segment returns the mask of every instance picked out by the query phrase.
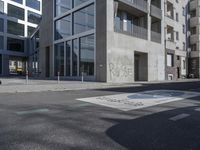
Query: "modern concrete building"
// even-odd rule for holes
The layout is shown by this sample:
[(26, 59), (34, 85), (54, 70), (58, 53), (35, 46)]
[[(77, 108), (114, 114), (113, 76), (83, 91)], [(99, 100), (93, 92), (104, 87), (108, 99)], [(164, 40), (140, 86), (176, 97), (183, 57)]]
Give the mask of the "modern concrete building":
[(191, 34), (190, 39), (190, 46), (191, 52), (190, 50), (189, 67), (189, 72), (192, 76), (196, 78), (200, 78), (200, 23), (200, 1), (198, 0), (191, 0), (190, 3), (190, 30)]
[[(3, 40), (3, 47), (0, 55), (1, 69), (1, 74), (8, 74), (11, 69), (16, 70), (15, 63), (8, 66), (10, 60), (22, 60), (24, 63), (29, 57), (29, 63), (28, 68), (32, 75), (34, 74), (42, 78), (53, 78), (59, 75), (63, 78), (75, 80), (80, 79), (82, 75), (88, 80), (107, 82), (124, 82), (147, 81), (175, 80), (180, 78), (184, 78), (193, 73), (195, 77), (199, 77), (199, 55), (198, 40), (195, 39), (198, 37), (198, 0), (180, 0), (43, 0), (43, 4), (38, 0), (11, 0), (5, 1), (0, 0), (0, 9), (4, 12), (0, 16), (3, 23), (0, 23), (0, 27), (3, 32), (0, 31), (0, 36)], [(40, 19), (40, 14), (43, 14), (42, 20), (39, 27), (35, 30)], [(15, 29), (10, 21), (13, 21), (19, 29)], [(13, 8), (9, 5), (12, 5), (18, 8)], [(13, 9), (18, 13), (12, 13)], [(14, 44), (18, 42), (24, 43), (22, 44)], [(190, 15), (192, 17), (189, 24)], [(15, 39), (10, 41), (10, 37)], [(10, 48), (17, 48), (13, 50)], [(188, 55), (190, 58), (188, 62)], [(189, 31), (189, 25), (191, 26)]]
[(15, 75), (19, 74), (23, 74), (25, 71), (26, 65), (25, 65), (28, 59), (29, 55), (29, 43), (27, 39), (34, 32), (38, 25), (41, 19), (42, 5), (42, 0), (0, 0), (0, 75), (6, 76), (14, 74)]
[(188, 38), (189, 33), (188, 30), (189, 14), (188, 8), (189, 0), (165, 0), (165, 40), (166, 60), (166, 80), (172, 80), (182, 78), (186, 78), (188, 74), (187, 70), (188, 56)]
[(64, 78), (75, 79), (79, 79), (83, 75), (88, 79), (97, 81), (110, 82), (123, 82), (146, 81), (157, 81), (165, 79), (165, 67), (164, 26), (164, 0), (95, 0), (70, 0), (66, 1), (60, 0), (43, 0), (43, 17), (40, 28), (40, 59), (39, 67), (41, 71), (41, 77), (56, 77), (58, 74)]

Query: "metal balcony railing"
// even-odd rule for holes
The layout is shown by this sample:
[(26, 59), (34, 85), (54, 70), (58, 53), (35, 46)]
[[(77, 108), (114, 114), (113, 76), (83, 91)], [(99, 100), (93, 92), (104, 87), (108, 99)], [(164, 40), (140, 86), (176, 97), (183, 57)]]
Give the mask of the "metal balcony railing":
[(119, 0), (117, 1), (122, 2), (136, 8), (142, 11), (147, 12), (148, 12), (148, 8), (147, 10), (148, 5), (146, 1), (144, 0)]
[(132, 27), (132, 31), (123, 31), (125, 30), (115, 28), (115, 30), (116, 32), (132, 36), (143, 39), (147, 40), (148, 36), (147, 37), (148, 33), (147, 29), (145, 29), (145, 28), (133, 25)]
[(162, 10), (159, 8), (153, 5), (151, 5), (151, 15), (157, 18), (162, 19)]
[(156, 32), (152, 31), (151, 32), (151, 41), (159, 43), (161, 43), (161, 33)]

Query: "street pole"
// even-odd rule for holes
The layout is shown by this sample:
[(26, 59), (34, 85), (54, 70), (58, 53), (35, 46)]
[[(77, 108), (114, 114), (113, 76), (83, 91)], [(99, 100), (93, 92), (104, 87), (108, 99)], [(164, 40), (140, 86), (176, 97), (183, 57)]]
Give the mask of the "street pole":
[(84, 81), (84, 73), (82, 71), (81, 75), (82, 74), (81, 80), (83, 84)]
[(26, 70), (26, 84), (28, 84), (28, 70)]
[(28, 65), (26, 61), (26, 84), (28, 84), (28, 73), (29, 75), (28, 70)]
[(58, 85), (60, 81), (60, 72), (58, 72), (57, 81)]

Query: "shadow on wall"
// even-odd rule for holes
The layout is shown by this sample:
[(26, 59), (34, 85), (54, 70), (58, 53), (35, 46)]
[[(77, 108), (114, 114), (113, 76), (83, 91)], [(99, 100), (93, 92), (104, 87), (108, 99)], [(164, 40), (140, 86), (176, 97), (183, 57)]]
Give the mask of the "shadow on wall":
[[(194, 116), (195, 110), (194, 112), (195, 107), (188, 107), (190, 108), (177, 109), (163, 112), (155, 114), (132, 120), (125, 120), (105, 119), (105, 120), (114, 122), (118, 122), (118, 124), (112, 127), (105, 132), (109, 137), (122, 146), (126, 147), (127, 149), (134, 150), (200, 150), (200, 120), (195, 120)], [(172, 117), (185, 112), (192, 115), (189, 117), (176, 122), (168, 119)]]

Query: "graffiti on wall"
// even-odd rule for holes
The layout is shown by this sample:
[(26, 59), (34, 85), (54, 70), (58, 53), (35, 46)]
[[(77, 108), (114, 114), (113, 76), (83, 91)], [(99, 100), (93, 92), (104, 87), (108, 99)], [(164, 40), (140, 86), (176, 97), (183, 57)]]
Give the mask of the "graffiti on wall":
[(112, 79), (117, 77), (118, 78), (122, 77), (125, 78), (129, 77), (133, 77), (133, 69), (130, 65), (126, 65), (120, 64), (109, 63), (110, 78), (112, 81)]

